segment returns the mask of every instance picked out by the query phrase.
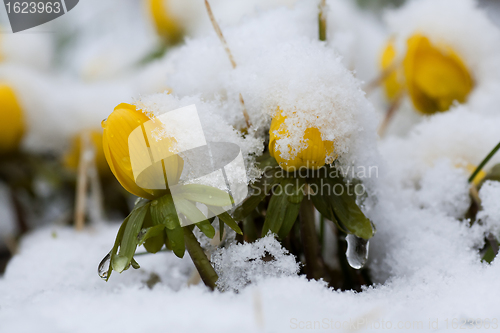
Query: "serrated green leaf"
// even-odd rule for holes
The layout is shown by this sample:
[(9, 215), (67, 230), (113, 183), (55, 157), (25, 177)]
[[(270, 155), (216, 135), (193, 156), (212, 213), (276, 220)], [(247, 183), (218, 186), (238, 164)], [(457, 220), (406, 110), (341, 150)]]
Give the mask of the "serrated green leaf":
[[(110, 252), (110, 263), (113, 262), (114, 259), (117, 254), (118, 249), (123, 238), (123, 235), (127, 224), (129, 220), (130, 215), (125, 218), (120, 227), (117, 234), (113, 247)], [(108, 281), (112, 273), (113, 269), (112, 265), (110, 264), (108, 270), (106, 277), (106, 281)]]
[(167, 194), (151, 202), (150, 209), (152, 219), (154, 224), (162, 224), (166, 226), (170, 230), (177, 228), (180, 224), (175, 206), (171, 194)]
[(195, 184), (188, 184), (188, 185), (181, 186), (179, 192), (175, 195), (179, 195), (188, 200), (214, 206), (222, 207), (227, 206), (231, 206), (233, 201), (230, 195), (226, 192), (217, 188), (205, 185)]

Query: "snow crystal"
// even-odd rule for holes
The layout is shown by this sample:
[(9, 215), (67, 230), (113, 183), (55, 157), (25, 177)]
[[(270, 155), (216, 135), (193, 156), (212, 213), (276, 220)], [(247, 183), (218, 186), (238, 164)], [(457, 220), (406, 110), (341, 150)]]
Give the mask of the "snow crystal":
[(481, 200), (482, 210), (478, 214), (478, 219), (485, 223), (487, 227), (497, 238), (500, 237), (500, 206), (498, 203), (500, 196), (500, 182), (492, 181), (486, 181), (481, 187), (479, 194)]
[(242, 290), (246, 285), (260, 281), (265, 278), (274, 277), (283, 277), (296, 275), (299, 269), (299, 265), (296, 261), (295, 257), (289, 254), (274, 237), (270, 234), (265, 237), (259, 239), (253, 243), (233, 244), (225, 248), (221, 248), (214, 253), (211, 260), (219, 277), (217, 284), (218, 288), (223, 291), (229, 290), (238, 291)]

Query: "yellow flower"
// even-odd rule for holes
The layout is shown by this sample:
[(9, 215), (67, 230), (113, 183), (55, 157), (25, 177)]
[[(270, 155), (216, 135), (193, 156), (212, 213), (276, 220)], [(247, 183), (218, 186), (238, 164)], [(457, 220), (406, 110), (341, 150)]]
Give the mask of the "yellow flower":
[(278, 113), (272, 120), (270, 130), (270, 138), (269, 147), (270, 155), (275, 158), (281, 168), (287, 171), (295, 171), (302, 167), (313, 169), (320, 168), (325, 165), (326, 158), (332, 156), (334, 149), (333, 141), (322, 140), (320, 131), (314, 127), (306, 129), (303, 139), (307, 147), (298, 152), (294, 158), (285, 159), (281, 157), (281, 152), (275, 148), (276, 140), (286, 137), (289, 137), (288, 129), (284, 123), (287, 117), (282, 115), (282, 110), (278, 109)]
[[(108, 165), (104, 154), (103, 147), (103, 137), (101, 132), (96, 130), (89, 130), (90, 139), (91, 143), (95, 152), (95, 163), (100, 176), (103, 177), (110, 175), (110, 169)], [(81, 147), (82, 133), (78, 135), (74, 136), (72, 140), (72, 144), (70, 150), (65, 154), (64, 159), (64, 165), (69, 169), (74, 171), (77, 170), (79, 163), (81, 151)]]
[(25, 126), (23, 112), (18, 102), (14, 90), (7, 85), (0, 83), (0, 115), (1, 119), (0, 124), (0, 154), (10, 153), (18, 148), (25, 131)]
[(172, 16), (172, 15), (167, 8), (166, 3), (167, 0), (148, 0), (148, 7), (155, 25), (158, 34), (171, 44), (175, 44), (181, 40), (183, 35), (183, 30), (180, 24), (176, 18)]
[(393, 100), (403, 90), (404, 86), (404, 73), (400, 67), (399, 69), (395, 63), (396, 59), (396, 50), (394, 46), (392, 39), (387, 45), (382, 55), (381, 60), (381, 68), (384, 70), (389, 70), (394, 67), (394, 68), (385, 78), (383, 82), (386, 94), (389, 100)]
[(416, 109), (426, 114), (430, 114), (440, 111), (447, 111), (455, 100), (461, 103), (465, 102), (469, 93), (473, 87), (473, 82), (470, 74), (467, 68), (459, 56), (449, 47), (437, 47), (431, 44), (427, 37), (417, 34), (408, 39), (408, 48), (406, 56), (404, 60), (404, 68), (408, 91)]
[[(133, 105), (122, 103), (115, 108), (113, 112), (103, 123), (103, 148), (105, 157), (112, 172), (124, 188), (132, 194), (149, 199), (153, 199), (165, 194), (168, 188), (168, 183), (175, 183), (179, 180), (184, 164), (183, 160), (177, 155), (169, 151), (174, 146), (174, 140), (166, 138), (160, 140), (153, 138), (153, 132), (161, 133), (161, 121), (154, 122)], [(157, 160), (158, 155), (161, 159)]]
[[(416, 109), (426, 115), (448, 110), (454, 101), (464, 103), (473, 87), (473, 81), (468, 69), (462, 60), (451, 47), (444, 45), (437, 46), (432, 44), (427, 37), (416, 33), (407, 40), (407, 49), (402, 66), (397, 66), (394, 70), (384, 81), (386, 93), (389, 99), (394, 98), (402, 88), (406, 88)], [(381, 64), (383, 69), (389, 68), (396, 57), (396, 51), (391, 40), (382, 55)]]

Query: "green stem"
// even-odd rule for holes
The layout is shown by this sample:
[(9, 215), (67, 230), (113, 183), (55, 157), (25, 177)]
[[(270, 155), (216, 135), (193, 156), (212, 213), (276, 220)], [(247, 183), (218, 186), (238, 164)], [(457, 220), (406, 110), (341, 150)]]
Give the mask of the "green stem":
[(319, 254), (318, 237), (316, 231), (314, 216), (314, 209), (311, 200), (305, 197), (301, 204), (300, 210), (301, 236), (306, 263), (305, 266), (307, 279), (318, 279), (322, 277), (322, 268), (319, 259)]
[(187, 250), (196, 268), (199, 273), (201, 278), (207, 287), (208, 286), (213, 291), (216, 287), (216, 281), (218, 280), (218, 276), (204, 252), (198, 241), (192, 231), (191, 227), (183, 227), (184, 235), (184, 239)]
[(326, 0), (322, 0), (320, 4), (320, 11), (318, 16), (319, 30), (319, 40), (322, 41), (326, 41), (327, 37), (326, 30), (327, 25), (326, 20)]
[(477, 175), (482, 169), (489, 161), (500, 148), (500, 143), (498, 143), (493, 149), (483, 160), (475, 170), (470, 177), (469, 176), (468, 182), (471, 183)]

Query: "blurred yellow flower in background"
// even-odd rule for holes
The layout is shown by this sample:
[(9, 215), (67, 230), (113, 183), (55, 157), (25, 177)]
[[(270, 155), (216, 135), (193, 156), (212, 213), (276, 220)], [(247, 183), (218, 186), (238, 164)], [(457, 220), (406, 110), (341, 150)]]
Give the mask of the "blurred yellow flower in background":
[(385, 71), (389, 71), (383, 82), (386, 94), (389, 100), (392, 100), (397, 97), (404, 87), (404, 73), (402, 68), (398, 68), (397, 64), (395, 63), (396, 59), (396, 50), (392, 39), (385, 48), (381, 58), (381, 68)]
[(0, 115), (1, 119), (0, 124), (0, 154), (10, 153), (18, 149), (21, 140), (25, 131), (25, 127), (23, 111), (17, 99), (15, 92), (10, 86), (0, 83)]
[[(101, 177), (105, 177), (110, 175), (110, 169), (108, 165), (104, 154), (103, 147), (103, 137), (101, 131), (93, 130), (89, 130), (88, 132), (92, 146), (95, 152), (95, 162), (98, 172)], [(81, 152), (81, 142), (83, 133), (81, 133), (73, 137), (72, 142), (70, 149), (64, 156), (64, 165), (69, 169), (75, 171), (77, 170), (79, 164)]]
[[(141, 127), (144, 138), (151, 137), (145, 133), (145, 124), (151, 120), (139, 108), (139, 110), (133, 105), (122, 103), (116, 107), (111, 115), (102, 123), (103, 130), (103, 148), (105, 157), (112, 172), (123, 187), (129, 192), (137, 196), (149, 199), (153, 199), (165, 194), (168, 187), (167, 175), (173, 175), (173, 179), (169, 177), (169, 182), (177, 182), (181, 175), (184, 164), (182, 158), (176, 155), (172, 158), (166, 158), (155, 164), (161, 168), (154, 167), (145, 169), (141, 176), (145, 183), (156, 185), (159, 177), (161, 178), (163, 184), (166, 186), (164, 190), (145, 188), (138, 185), (133, 173), (131, 158), (137, 160), (138, 156), (149, 157), (152, 152), (148, 143), (145, 152), (141, 145), (132, 142), (132, 146), (129, 146), (130, 142), (129, 137), (136, 128)], [(167, 139), (163, 142), (168, 146), (173, 146), (173, 142)], [(145, 158), (143, 162), (149, 162)], [(131, 156), (132, 153), (137, 156)]]
[[(431, 114), (448, 110), (454, 102), (464, 103), (472, 89), (474, 84), (470, 72), (460, 57), (451, 47), (443, 45), (436, 46), (431, 43), (427, 37), (416, 33), (407, 40), (407, 50), (401, 66), (393, 64), (396, 58), (396, 51), (392, 41), (389, 42), (382, 55), (381, 64), (383, 69), (387, 69), (394, 65), (394, 70), (383, 80), (388, 99), (393, 99), (404, 86), (407, 90), (415, 108), (422, 113)], [(404, 76), (400, 75), (403, 70)]]
[(295, 171), (302, 167), (313, 169), (318, 169), (325, 165), (327, 156), (332, 156), (334, 151), (334, 146), (332, 141), (322, 140), (320, 131), (316, 128), (307, 128), (304, 134), (303, 139), (307, 147), (298, 152), (295, 157), (287, 159), (281, 158), (281, 152), (275, 148), (276, 140), (289, 136), (288, 130), (284, 124), (286, 117), (282, 115), (282, 111), (278, 108), (278, 113), (272, 120), (269, 133), (270, 137), (269, 147), (270, 155), (275, 158), (281, 168), (287, 171)]
[(183, 34), (183, 30), (180, 23), (169, 11), (167, 5), (168, 0), (146, 0), (150, 14), (153, 20), (157, 33), (169, 43), (174, 44), (181, 41)]

